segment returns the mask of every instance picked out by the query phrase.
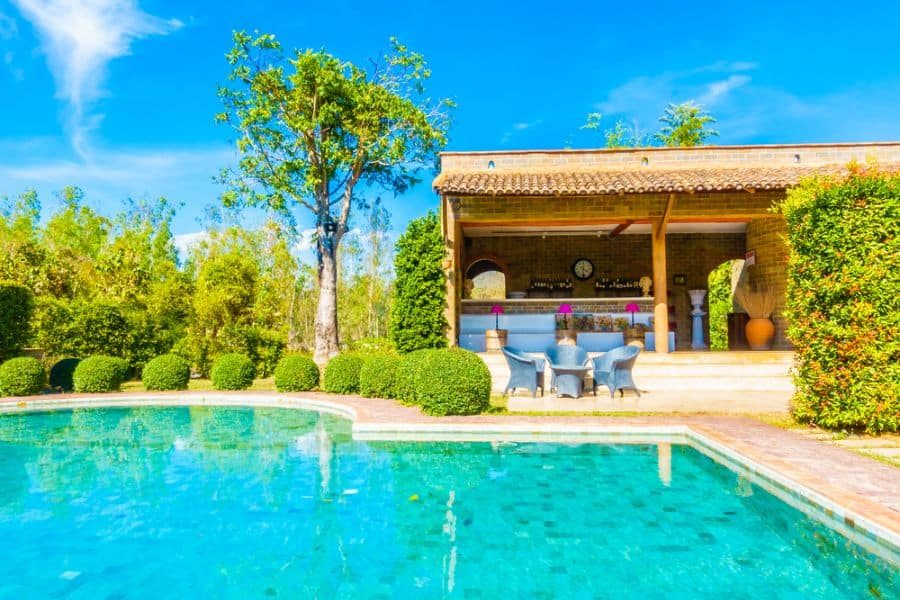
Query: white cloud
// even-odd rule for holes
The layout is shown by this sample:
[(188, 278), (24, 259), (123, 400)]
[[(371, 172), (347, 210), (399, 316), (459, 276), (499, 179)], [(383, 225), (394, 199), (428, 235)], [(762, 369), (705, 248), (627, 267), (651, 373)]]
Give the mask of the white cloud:
[(713, 82), (707, 85), (706, 93), (701, 96), (698, 101), (701, 105), (708, 106), (714, 105), (719, 99), (734, 90), (749, 83), (752, 79), (746, 75), (734, 74), (723, 80)]
[(132, 42), (151, 35), (164, 35), (182, 26), (181, 22), (175, 19), (167, 20), (150, 15), (139, 9), (135, 0), (12, 0), (36, 29), (57, 87), (57, 95), (68, 104), (68, 124), (72, 145), (81, 156), (87, 156), (87, 134), (100, 123), (102, 115), (89, 115), (90, 103), (101, 96), (103, 79), (109, 62), (116, 58), (130, 54)]
[(198, 245), (209, 237), (209, 232), (205, 231), (199, 231), (176, 235), (173, 238), (174, 245), (182, 257), (187, 257), (191, 249)]
[(0, 39), (13, 39), (18, 33), (18, 29), (16, 21), (12, 18), (4, 13), (0, 13)]
[(537, 119), (530, 121), (524, 121), (513, 123), (510, 129), (503, 133), (501, 139), (501, 143), (506, 143), (512, 138), (515, 133), (522, 132), (535, 127), (543, 123), (543, 119)]

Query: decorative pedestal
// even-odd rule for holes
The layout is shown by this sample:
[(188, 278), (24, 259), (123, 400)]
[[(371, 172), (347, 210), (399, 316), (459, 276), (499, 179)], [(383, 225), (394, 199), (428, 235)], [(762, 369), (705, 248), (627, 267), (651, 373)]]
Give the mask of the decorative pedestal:
[(562, 345), (575, 345), (577, 338), (577, 333), (575, 329), (556, 329), (556, 340), (557, 344)]
[(688, 290), (693, 308), (691, 313), (692, 319), (692, 331), (691, 348), (696, 350), (708, 348), (704, 340), (704, 334), (703, 317), (708, 314), (701, 309), (706, 294), (706, 290)]
[(485, 344), (487, 352), (499, 352), (502, 347), (507, 345), (508, 339), (508, 330), (502, 329), (497, 329), (493, 330), (485, 330)]

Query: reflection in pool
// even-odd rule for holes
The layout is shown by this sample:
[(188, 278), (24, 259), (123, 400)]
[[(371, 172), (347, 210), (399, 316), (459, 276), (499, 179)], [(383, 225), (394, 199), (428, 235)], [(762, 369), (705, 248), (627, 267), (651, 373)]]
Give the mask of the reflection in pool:
[(414, 443), (353, 441), (348, 421), (312, 412), (287, 409), (197, 408), (94, 409), (0, 416), (0, 537), (5, 551), (0, 566), (0, 598), (64, 596), (89, 598), (192, 597), (551, 596), (657, 596), (686, 590), (696, 595), (838, 597), (890, 597), (898, 592), (897, 576), (892, 567), (696, 451), (681, 445)]

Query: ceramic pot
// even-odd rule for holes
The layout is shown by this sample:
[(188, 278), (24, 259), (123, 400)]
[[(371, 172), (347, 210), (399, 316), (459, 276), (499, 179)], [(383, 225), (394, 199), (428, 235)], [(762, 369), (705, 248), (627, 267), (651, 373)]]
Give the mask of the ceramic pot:
[(767, 350), (771, 348), (775, 333), (775, 327), (771, 320), (767, 318), (751, 318), (747, 323), (745, 327), (745, 333), (748, 344), (752, 350)]

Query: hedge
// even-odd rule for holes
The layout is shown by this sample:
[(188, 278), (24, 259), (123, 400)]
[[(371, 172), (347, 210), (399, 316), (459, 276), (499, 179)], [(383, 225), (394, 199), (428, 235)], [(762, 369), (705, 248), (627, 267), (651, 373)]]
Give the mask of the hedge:
[(99, 393), (118, 391), (127, 377), (129, 368), (126, 360), (116, 357), (99, 355), (87, 358), (78, 363), (73, 374), (73, 387), (76, 392)]
[(54, 389), (59, 389), (65, 392), (70, 392), (74, 390), (73, 375), (76, 367), (82, 359), (70, 357), (71, 358), (64, 358), (56, 362), (51, 368), (49, 374), (49, 386)]
[(318, 367), (311, 357), (297, 354), (284, 356), (278, 363), (274, 372), (274, 381), (276, 389), (280, 392), (299, 392), (313, 390), (318, 386), (320, 375)]
[(37, 394), (43, 390), (46, 379), (46, 373), (42, 364), (36, 359), (29, 357), (20, 357), (5, 361), (0, 367), (0, 396), (25, 396)]
[(388, 353), (375, 353), (365, 357), (364, 361), (359, 374), (359, 384), (360, 394), (365, 397), (376, 398), (396, 398), (396, 392), (395, 388), (397, 372), (402, 360), (399, 355)]
[(362, 356), (351, 352), (337, 355), (330, 360), (325, 367), (323, 381), (323, 388), (326, 392), (342, 394), (354, 394), (359, 392), (360, 372), (364, 361)]
[(151, 391), (187, 390), (191, 372), (189, 363), (181, 357), (174, 354), (164, 354), (149, 361), (144, 367), (142, 373), (142, 381), (146, 390)]
[(489, 370), (483, 360), (474, 353), (457, 348), (434, 350), (425, 355), (417, 372), (416, 383), (416, 397), (426, 414), (441, 416), (446, 415), (465, 415), (483, 413), (489, 406), (491, 387), (491, 378)]
[(412, 220), (396, 244), (394, 296), (391, 309), (389, 328), (391, 338), (400, 352), (407, 353), (418, 349), (447, 347), (446, 333), (448, 326), (444, 311), (446, 302), (446, 287), (443, 263), (445, 249), (438, 216), (433, 211), (422, 217)]
[(222, 355), (214, 362), (211, 372), (211, 378), (214, 389), (219, 390), (241, 390), (249, 388), (253, 383), (255, 376), (255, 368), (251, 359), (243, 354), (231, 353)]
[(418, 403), (417, 386), (418, 373), (425, 357), (437, 350), (433, 349), (422, 349), (403, 355), (397, 369), (395, 380), (395, 398), (405, 404), (412, 405)]
[(820, 178), (806, 180), (790, 191), (785, 201), (778, 207), (786, 219), (789, 256), (785, 313), (789, 320), (788, 334), (796, 350), (794, 414), (798, 420), (833, 429), (864, 430), (871, 433), (897, 431), (900, 424), (900, 269), (900, 174), (889, 175), (851, 165), (851, 174), (844, 179)]
[(29, 336), (30, 330), (30, 321), (34, 307), (34, 301), (29, 288), (13, 283), (0, 283), (0, 361), (13, 357), (23, 348)]

